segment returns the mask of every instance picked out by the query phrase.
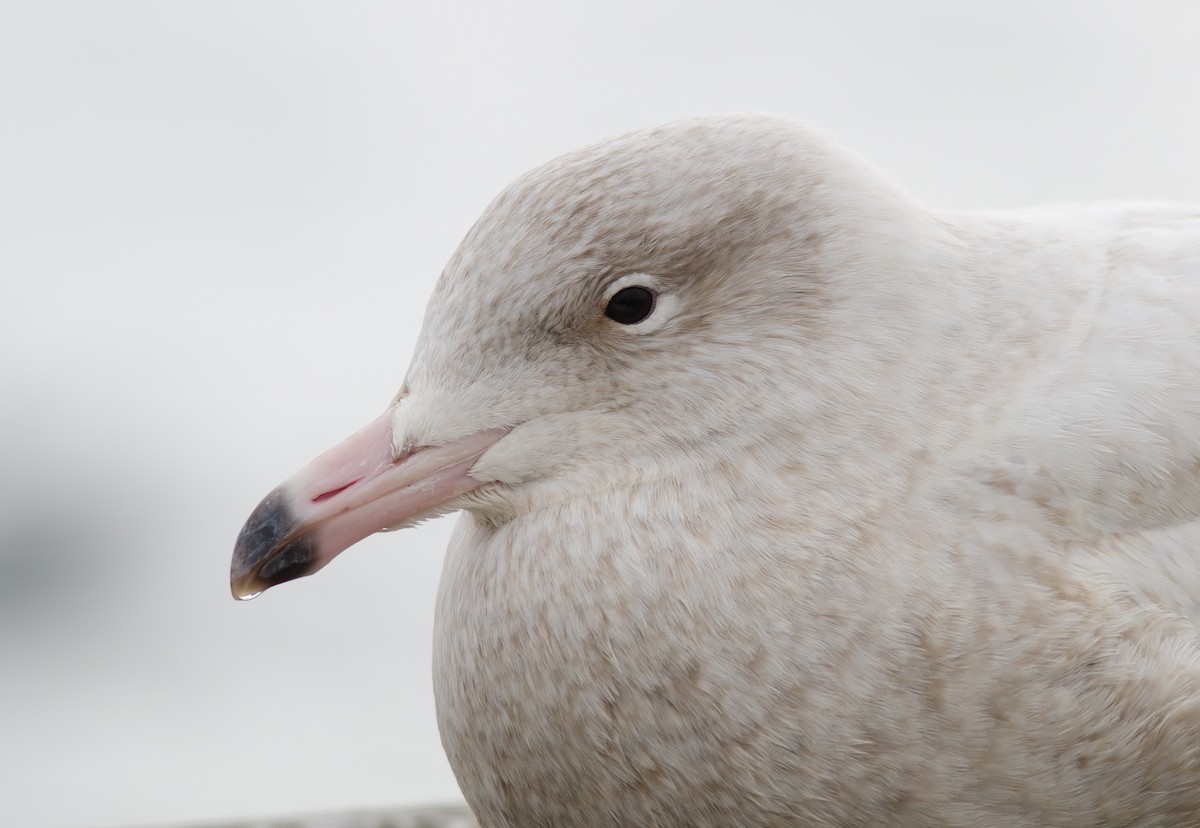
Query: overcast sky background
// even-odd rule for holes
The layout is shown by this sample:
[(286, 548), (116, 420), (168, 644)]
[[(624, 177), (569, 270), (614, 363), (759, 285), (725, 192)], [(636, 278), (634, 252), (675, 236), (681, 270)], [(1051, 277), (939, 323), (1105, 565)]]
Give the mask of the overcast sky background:
[(33, 828), (94, 828), (459, 799), (436, 733), (429, 664), (433, 601), (450, 520), (366, 541), (321, 573), (241, 605), (228, 597), (228, 559), (237, 530), (260, 497), (309, 459), (379, 413), (399, 387), (433, 281), (468, 227), (499, 189), (530, 166), (604, 136), (678, 117), (742, 109), (790, 113), (837, 135), (934, 206), (986, 207), (1107, 198), (1200, 200), (1200, 3), (1045, 0), (1034, 2), (631, 2), (577, 3), (45, 2), (0, 5), (0, 825)]

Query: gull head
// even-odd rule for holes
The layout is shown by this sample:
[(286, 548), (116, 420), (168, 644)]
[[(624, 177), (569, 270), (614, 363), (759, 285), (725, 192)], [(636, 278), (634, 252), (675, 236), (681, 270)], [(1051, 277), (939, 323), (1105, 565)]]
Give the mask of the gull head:
[(657, 478), (674, 487), (768, 444), (802, 446), (819, 423), (855, 421), (871, 397), (862, 389), (894, 381), (888, 361), (877, 358), (925, 310), (911, 282), (893, 277), (923, 255), (916, 226), (925, 218), (899, 189), (856, 158), (790, 120), (753, 114), (682, 121), (620, 137), (556, 159), (516, 180), (490, 205), (452, 256), (431, 299), (412, 361), (400, 391), (382, 415), (272, 491), (254, 511), (237, 539), (230, 576), (235, 597), (252, 597), (270, 586), (313, 573), (365, 536), (461, 509), (499, 525), (561, 498), (584, 497), (638, 479)]

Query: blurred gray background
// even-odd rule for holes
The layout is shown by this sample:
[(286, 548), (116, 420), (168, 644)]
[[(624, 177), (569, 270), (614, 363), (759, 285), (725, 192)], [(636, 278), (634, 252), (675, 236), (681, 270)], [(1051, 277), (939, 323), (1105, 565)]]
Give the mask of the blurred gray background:
[(1200, 200), (1200, 5), (1193, 2), (753, 2), (726, 4), (615, 0), (593, 3), (28, 2), (0, 5), (0, 826), (90, 828), (458, 799), (437, 738), (429, 673), (432, 607), (449, 520), (365, 541), (322, 573), (242, 605), (229, 599), (226, 567), (235, 533), (260, 497), (310, 458), (379, 413), (399, 386), (433, 282), (461, 236), (501, 186), (534, 164), (610, 134), (682, 116), (740, 109), (791, 113), (840, 137), (934, 205), (971, 208), (1107, 198)]

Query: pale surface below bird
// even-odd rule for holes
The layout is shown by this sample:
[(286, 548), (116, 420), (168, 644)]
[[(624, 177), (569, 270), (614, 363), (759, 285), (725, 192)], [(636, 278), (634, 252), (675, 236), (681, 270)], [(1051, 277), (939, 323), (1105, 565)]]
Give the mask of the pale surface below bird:
[(193, 825), (185, 828), (479, 828), (464, 806), (442, 807), (372, 810), (291, 816)]
[(1134, 204), (955, 214), (929, 211), (852, 154), (783, 118), (732, 116), (682, 122), (621, 137), (555, 160), (518, 180), (491, 205), (453, 256), (436, 290), (403, 389), (382, 417), (267, 496), (240, 536), (231, 576), (241, 597), (315, 570), (366, 534), (461, 508), (438, 599), (434, 673), (442, 740), (467, 799), (483, 826), (766, 826), (799, 825), (1052, 826), (1200, 824), (1200, 207)]

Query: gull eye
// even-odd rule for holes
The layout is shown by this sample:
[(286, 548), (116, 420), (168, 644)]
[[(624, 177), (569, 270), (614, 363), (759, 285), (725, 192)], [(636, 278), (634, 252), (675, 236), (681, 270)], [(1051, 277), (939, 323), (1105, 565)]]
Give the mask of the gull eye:
[(629, 286), (617, 291), (609, 301), (605, 311), (607, 317), (623, 325), (633, 325), (641, 322), (650, 316), (654, 309), (655, 303), (655, 295), (650, 289), (639, 286)]

